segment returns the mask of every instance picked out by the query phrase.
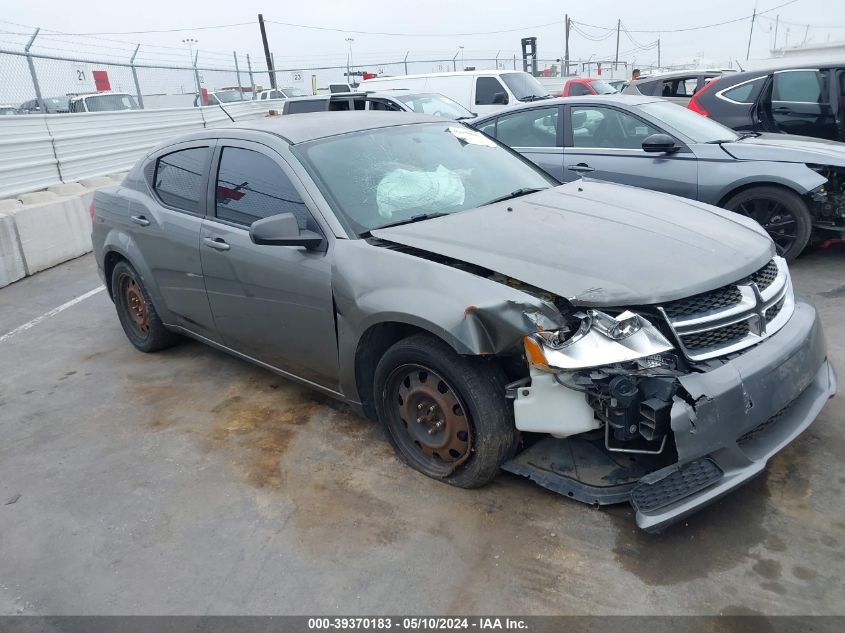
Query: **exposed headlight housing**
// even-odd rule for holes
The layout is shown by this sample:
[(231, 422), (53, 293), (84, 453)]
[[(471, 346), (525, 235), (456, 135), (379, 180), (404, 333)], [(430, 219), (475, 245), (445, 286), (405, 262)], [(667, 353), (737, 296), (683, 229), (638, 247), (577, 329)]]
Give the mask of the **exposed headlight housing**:
[(574, 315), (581, 320), (577, 331), (571, 336), (567, 336), (571, 330), (567, 329), (555, 332), (539, 332), (523, 338), (527, 358), (535, 368), (545, 371), (571, 370), (629, 361), (650, 357), (672, 350), (673, 346), (663, 334), (647, 320), (638, 314), (626, 311), (615, 317), (597, 310), (589, 310)]

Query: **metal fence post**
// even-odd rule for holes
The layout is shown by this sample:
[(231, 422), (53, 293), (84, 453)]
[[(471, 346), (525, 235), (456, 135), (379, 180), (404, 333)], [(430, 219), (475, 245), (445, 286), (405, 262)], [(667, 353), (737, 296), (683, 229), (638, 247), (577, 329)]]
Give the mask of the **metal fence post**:
[(252, 94), (252, 98), (254, 99), (257, 97), (255, 87), (254, 77), (249, 54), (246, 54), (246, 58), (248, 67), (248, 72)]
[(31, 54), (30, 49), (40, 31), (40, 26), (35, 31), (25, 47), (25, 51), (28, 64), (34, 89), (41, 113), (46, 115), (46, 107), (41, 93), (40, 86), (38, 81), (37, 74)]
[(515, 70), (517, 69), (516, 64), (516, 55), (514, 55), (513, 58), (513, 69)]
[(130, 60), (130, 65), (132, 73), (139, 105), (140, 109), (144, 109), (144, 105), (143, 96), (140, 87), (137, 69), (134, 64), (134, 61), (140, 47), (140, 42), (134, 51)]
[(193, 62), (193, 66), (196, 84), (199, 103), (202, 103), (201, 87), (201, 83), (199, 74), (197, 66), (198, 58), (198, 50), (195, 54)]
[(233, 53), (236, 73), (238, 86), (241, 100), (243, 100), (243, 87), (241, 82), (241, 78), (239, 68), (237, 53), (235, 50)]

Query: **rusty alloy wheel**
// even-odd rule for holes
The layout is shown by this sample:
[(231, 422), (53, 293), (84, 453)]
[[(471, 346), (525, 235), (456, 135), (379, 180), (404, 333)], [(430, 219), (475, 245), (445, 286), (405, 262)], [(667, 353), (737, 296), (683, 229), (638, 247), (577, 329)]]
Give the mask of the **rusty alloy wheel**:
[(120, 279), (120, 287), (125, 303), (126, 311), (137, 334), (143, 338), (148, 337), (150, 330), (150, 320), (149, 309), (146, 300), (140, 287), (135, 279), (129, 275), (123, 275)]
[(471, 455), (472, 431), (466, 407), (457, 392), (436, 372), (419, 364), (405, 364), (394, 369), (387, 379), (385, 395), (390, 413), (388, 423), (391, 428), (394, 439), (408, 458), (413, 460), (426, 472), (441, 476), (450, 474)]

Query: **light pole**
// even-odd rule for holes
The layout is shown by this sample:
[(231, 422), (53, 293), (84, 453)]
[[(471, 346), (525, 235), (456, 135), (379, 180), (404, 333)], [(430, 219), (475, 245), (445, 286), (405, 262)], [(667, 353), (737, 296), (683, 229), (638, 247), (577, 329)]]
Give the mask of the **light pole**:
[(352, 43), (355, 41), (354, 38), (348, 37), (344, 39), (348, 44), (349, 58), (348, 81), (354, 88), (355, 82), (351, 73), (354, 72), (354, 64), (352, 50)]
[(198, 43), (198, 40), (194, 38), (186, 38), (181, 41), (188, 45), (191, 63), (191, 66), (193, 66), (194, 62), (193, 45)]
[(202, 89), (198, 71), (196, 67), (196, 62), (193, 51), (193, 45), (198, 44), (198, 40), (194, 38), (186, 38), (181, 41), (188, 45), (191, 63), (194, 71), (194, 76), (198, 103), (202, 104)]
[(465, 70), (465, 66), (464, 51), (464, 46), (459, 46), (460, 54), (461, 54), (462, 66), (462, 70)]

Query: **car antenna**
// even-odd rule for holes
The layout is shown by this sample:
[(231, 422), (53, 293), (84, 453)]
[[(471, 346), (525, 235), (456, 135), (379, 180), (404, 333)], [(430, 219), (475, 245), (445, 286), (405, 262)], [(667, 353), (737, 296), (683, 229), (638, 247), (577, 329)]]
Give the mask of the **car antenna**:
[(222, 104), (218, 104), (218, 105), (220, 108), (226, 115), (231, 121), (231, 122), (235, 123), (235, 119), (229, 114), (223, 106)]

